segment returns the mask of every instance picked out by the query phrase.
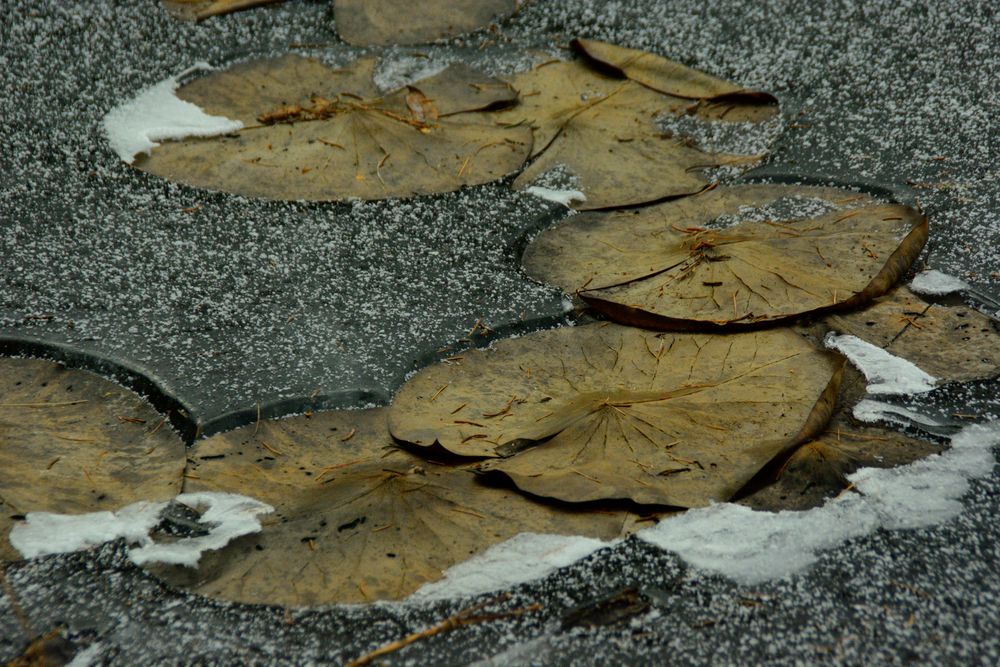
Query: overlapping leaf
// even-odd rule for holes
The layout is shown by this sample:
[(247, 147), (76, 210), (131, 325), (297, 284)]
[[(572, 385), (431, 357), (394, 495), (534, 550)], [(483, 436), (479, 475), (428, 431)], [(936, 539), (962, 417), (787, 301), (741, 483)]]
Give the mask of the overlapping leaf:
[[(521, 104), (500, 115), (501, 122), (513, 126), (529, 124), (534, 132), (534, 161), (516, 180), (513, 187), (522, 189), (549, 170), (561, 165), (574, 175), (587, 198), (577, 208), (594, 209), (632, 205), (698, 192), (708, 183), (700, 171), (715, 166), (751, 163), (760, 157), (705, 152), (690, 137), (672, 136), (657, 125), (657, 116), (689, 114), (718, 122), (757, 122), (773, 116), (776, 110), (774, 99), (768, 95), (745, 90), (660, 57), (599, 42), (578, 40), (573, 44), (588, 57), (577, 61), (545, 63), (512, 79), (512, 85), (521, 92)], [(605, 61), (594, 67), (596, 53), (605, 57), (628, 58), (638, 54), (656, 65), (637, 74), (631, 68), (609, 67)]]
[(837, 414), (824, 434), (798, 448), (777, 468), (760, 481), (763, 486), (739, 502), (759, 510), (773, 511), (810, 509), (821, 505), (829, 498), (841, 493), (850, 486), (847, 476), (863, 467), (889, 468), (909, 463), (942, 451), (944, 447), (937, 443), (915, 439), (887, 429), (853, 425), (845, 415)]
[(708, 114), (714, 116), (737, 114), (742, 119), (762, 120), (774, 114), (777, 101), (772, 95), (761, 91), (750, 90), (651, 53), (588, 39), (575, 39), (573, 45), (579, 53), (600, 67), (665, 94), (698, 102), (705, 107), (711, 106), (720, 107), (717, 111)]
[(966, 381), (990, 378), (1000, 375), (1000, 333), (995, 322), (973, 309), (965, 306), (947, 306), (928, 303), (904, 287), (899, 287), (891, 293), (877, 300), (863, 310), (831, 316), (826, 321), (835, 331), (853, 335), (914, 363), (934, 377), (952, 381)]
[(490, 349), (467, 351), (462, 358), (421, 371), (399, 391), (390, 410), (390, 429), (396, 438), (422, 446), (440, 445), (459, 455), (494, 457), (513, 454), (510, 458), (488, 462), (483, 469), (503, 471), (524, 491), (568, 501), (628, 498), (640, 503), (693, 507), (730, 497), (773, 457), (823, 430), (836, 392), (840, 362), (787, 329), (725, 336), (656, 333), (605, 323), (551, 330), (500, 342)]
[(86, 371), (68, 370), (53, 362), (23, 359), (0, 359), (0, 559), (7, 560), (18, 556), (6, 540), (15, 517), (33, 511), (77, 513), (116, 509), (139, 500), (157, 501), (172, 498), (180, 491), (185, 462), (184, 443), (145, 400), (117, 385)]
[(266, 523), (261, 533), (237, 542), (214, 554), (206, 554), (198, 572), (172, 571), (170, 578), (191, 584), (199, 593), (238, 601), (301, 605), (403, 598), (425, 583), (439, 579), (445, 569), (521, 532), (588, 535), (606, 539), (618, 536), (636, 517), (622, 510), (594, 513), (544, 505), (511, 490), (483, 485), (469, 466), (447, 465), (417, 457), (395, 446), (386, 427), (384, 409), (327, 413), (253, 425), (199, 442), (192, 452), (193, 467), (186, 485), (186, 491), (224, 491), (249, 494), (276, 507), (276, 519)]
[(141, 169), (166, 178), (205, 188), (274, 199), (337, 200), (351, 198), (374, 199), (451, 191), (465, 185), (485, 183), (518, 170), (532, 148), (529, 128), (496, 126), (483, 111), (512, 102), (517, 96), (506, 84), (458, 64), (431, 78), (381, 97), (371, 81), (374, 59), (362, 59), (341, 70), (332, 70), (315, 61), (293, 55), (274, 60), (255, 61), (205, 76), (181, 87), (176, 94), (211, 114), (242, 121), (245, 128), (232, 135), (165, 142), (135, 164)]
[[(907, 206), (879, 204), (859, 195), (832, 190), (791, 186), (742, 186), (716, 189), (691, 197), (636, 211), (578, 216), (542, 233), (525, 251), (524, 266), (531, 276), (579, 294), (589, 305), (619, 322), (659, 329), (676, 329), (750, 325), (772, 322), (816, 311), (847, 308), (865, 303), (889, 290), (918, 255), (928, 237), (927, 219)], [(795, 201), (815, 202), (821, 213), (786, 217), (769, 213)]]
[(419, 2), (408, 0), (334, 0), (335, 26), (341, 38), (348, 43), (359, 46), (388, 45), (409, 45), (430, 42), (474, 31), (513, 14), (519, 5), (518, 0), (423, 0)]

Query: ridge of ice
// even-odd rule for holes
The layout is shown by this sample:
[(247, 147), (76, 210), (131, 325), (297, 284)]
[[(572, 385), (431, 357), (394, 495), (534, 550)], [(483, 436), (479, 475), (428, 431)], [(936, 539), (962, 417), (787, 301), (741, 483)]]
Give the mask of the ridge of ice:
[(927, 392), (933, 389), (937, 379), (922, 370), (910, 361), (897, 357), (878, 347), (851, 335), (838, 335), (831, 333), (825, 338), (825, 345), (842, 353), (862, 372), (868, 381), (867, 391), (872, 394), (910, 394)]
[(931, 295), (944, 295), (965, 290), (969, 288), (968, 284), (957, 277), (932, 269), (917, 274), (911, 282), (909, 286), (912, 291), (920, 294)]
[(952, 438), (951, 447), (942, 453), (897, 468), (885, 469), (863, 468), (848, 477), (860, 493), (848, 493), (827, 501), (823, 506), (807, 511), (760, 512), (743, 506), (727, 503), (692, 510), (639, 533), (639, 538), (677, 554), (693, 566), (719, 573), (742, 584), (752, 584), (793, 574), (818, 560), (820, 551), (833, 548), (852, 538), (863, 536), (878, 528), (895, 529), (931, 526), (958, 516), (962, 507), (960, 498), (968, 489), (969, 480), (989, 474), (996, 462), (991, 449), (1000, 445), (1000, 420), (986, 424), (968, 426)]
[(259, 515), (274, 512), (273, 507), (249, 497), (225, 493), (188, 493), (178, 495), (174, 500), (193, 508), (206, 508), (198, 522), (211, 526), (207, 535), (183, 538), (171, 543), (155, 543), (148, 534), (159, 524), (161, 512), (169, 503), (140, 501), (113, 512), (106, 511), (72, 515), (43, 512), (28, 512), (23, 523), (15, 524), (9, 534), (10, 544), (26, 558), (84, 550), (119, 538), (140, 546), (130, 549), (129, 556), (136, 564), (157, 562), (195, 567), (204, 551), (220, 549), (233, 539), (261, 530)]
[(569, 207), (570, 203), (574, 201), (586, 201), (586, 196), (582, 191), (574, 189), (554, 189), (538, 186), (531, 186), (525, 189), (525, 192), (534, 196)]
[(112, 149), (128, 164), (132, 164), (139, 153), (148, 154), (164, 140), (177, 140), (189, 137), (212, 137), (237, 131), (245, 126), (241, 121), (207, 114), (198, 106), (177, 97), (175, 93), (182, 79), (193, 72), (216, 69), (206, 62), (200, 61), (193, 66), (142, 91), (130, 100), (111, 109), (103, 118), (103, 126)]

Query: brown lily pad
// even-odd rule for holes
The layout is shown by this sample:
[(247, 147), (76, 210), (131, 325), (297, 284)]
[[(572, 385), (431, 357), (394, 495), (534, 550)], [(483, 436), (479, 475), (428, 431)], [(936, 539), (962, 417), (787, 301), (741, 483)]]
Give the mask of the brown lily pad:
[(863, 467), (888, 468), (906, 464), (943, 451), (946, 447), (937, 443), (912, 438), (891, 430), (854, 424), (850, 418), (838, 414), (823, 434), (798, 448), (781, 464), (759, 481), (763, 486), (738, 502), (759, 510), (773, 511), (790, 510), (805, 510), (822, 505), (825, 501), (849, 488), (848, 475)]
[(198, 571), (160, 570), (161, 575), (205, 595), (239, 601), (291, 605), (313, 605), (337, 602), (364, 602), (405, 597), (425, 583), (435, 581), (449, 567), (521, 532), (585, 535), (605, 539), (615, 538), (632, 525), (636, 516), (622, 511), (585, 512), (541, 503), (509, 489), (484, 485), (471, 467), (422, 459), (394, 445), (386, 426), (384, 409), (323, 413), (249, 426), (199, 442), (191, 452), (191, 471), (184, 490), (233, 492), (250, 495), (277, 508), (273, 518), (265, 519), (263, 530), (204, 557)]
[(69, 369), (47, 360), (0, 358), (0, 556), (3, 561), (20, 557), (6, 539), (16, 518), (30, 512), (81, 513), (116, 509), (140, 500), (160, 501), (172, 498), (180, 491), (185, 463), (185, 446), (163, 417), (138, 395), (90, 372)]
[(514, 188), (522, 189), (550, 170), (561, 166), (576, 178), (587, 199), (575, 207), (588, 210), (641, 204), (665, 198), (697, 193), (709, 183), (702, 171), (713, 167), (752, 164), (762, 157), (720, 153), (698, 147), (691, 137), (672, 135), (657, 124), (658, 116), (693, 115), (713, 122), (760, 122), (774, 116), (777, 107), (772, 96), (740, 88), (651, 54), (643, 54), (663, 65), (655, 72), (634, 81), (627, 71), (603, 65), (596, 67), (590, 53), (598, 49), (625, 56), (635, 52), (605, 43), (578, 40), (573, 44), (588, 57), (574, 62), (548, 62), (510, 80), (521, 93), (521, 104), (497, 116), (505, 126), (531, 125), (534, 134), (533, 163), (514, 181)]
[(430, 42), (471, 32), (512, 15), (518, 8), (518, 0), (425, 0), (418, 2), (403, 0), (334, 0), (335, 27), (342, 40), (357, 46), (411, 45)]
[(904, 205), (880, 204), (858, 194), (829, 189), (794, 186), (752, 185), (712, 189), (699, 195), (635, 211), (576, 216), (540, 234), (526, 250), (523, 262), (528, 275), (578, 294), (589, 306), (618, 322), (655, 329), (703, 329), (760, 325), (806, 314), (859, 306), (888, 291), (916, 259), (928, 236), (927, 217)]
[(438, 445), (463, 456), (499, 457), (481, 468), (502, 471), (521, 489), (537, 495), (575, 502), (618, 498), (640, 503), (690, 507), (728, 499), (773, 458), (820, 433), (829, 418), (839, 381), (841, 361), (788, 329), (729, 335), (660, 334), (608, 323), (550, 330), (499, 342), (489, 349), (466, 351), (461, 358), (422, 370), (401, 389), (390, 408), (389, 426), (395, 438), (424, 447)]
[(316, 61), (292, 55), (276, 59), (254, 61), (203, 76), (179, 88), (176, 95), (211, 114), (241, 121), (245, 127), (230, 135), (165, 142), (135, 162), (138, 168), (165, 178), (204, 188), (273, 199), (310, 200), (377, 199), (453, 191), (461, 187), (493, 181), (519, 169), (530, 152), (532, 137), (528, 127), (503, 128), (490, 121), (488, 110), (513, 102), (517, 96), (507, 84), (460, 65), (382, 97), (371, 82), (375, 59), (361, 59), (340, 70), (333, 70)]
[(912, 362), (928, 373), (940, 379), (951, 381), (967, 381), (991, 378), (1000, 375), (1000, 333), (994, 321), (970, 307), (940, 305), (926, 302), (907, 288), (900, 286), (891, 293), (878, 299), (863, 310), (834, 315), (827, 318), (827, 324), (838, 333), (853, 335)]

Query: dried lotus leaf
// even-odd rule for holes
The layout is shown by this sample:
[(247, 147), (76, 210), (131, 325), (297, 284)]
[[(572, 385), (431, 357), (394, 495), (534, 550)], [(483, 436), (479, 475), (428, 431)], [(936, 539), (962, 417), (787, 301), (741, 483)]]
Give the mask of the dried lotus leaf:
[[(385, 96), (379, 95), (371, 80), (375, 59), (364, 58), (339, 71), (294, 55), (276, 59), (255, 61), (204, 76), (178, 88), (177, 96), (210, 114), (240, 121), (245, 127), (229, 135), (164, 142), (136, 161), (136, 167), (164, 178), (204, 188), (273, 199), (331, 201), (354, 198), (377, 199), (446, 192), (499, 179), (519, 169), (529, 153), (532, 139), (528, 127), (498, 127), (482, 110), (513, 101), (514, 95), (506, 83), (459, 66)], [(451, 71), (462, 85), (451, 85), (444, 81)]]
[(197, 571), (158, 568), (158, 574), (207, 596), (247, 602), (301, 606), (404, 598), (425, 583), (439, 579), (447, 568), (521, 532), (585, 535), (603, 539), (615, 538), (634, 524), (636, 516), (621, 510), (593, 513), (544, 504), (509, 489), (482, 484), (470, 466), (452, 465), (420, 458), (395, 446), (386, 428), (385, 410), (334, 411), (252, 425), (200, 441), (191, 452), (192, 472), (185, 490), (246, 493), (275, 507), (273, 518), (265, 519), (262, 531), (205, 556)]
[(704, 329), (760, 325), (812, 313), (859, 306), (888, 291), (907, 270), (927, 241), (927, 218), (910, 207), (876, 202), (865, 196), (830, 189), (792, 186), (750, 185), (716, 189), (691, 197), (635, 211), (575, 216), (539, 235), (525, 252), (523, 263), (530, 276), (578, 295), (592, 307), (617, 322), (657, 329)]
[(424, 447), (437, 445), (462, 456), (496, 457), (481, 467), (505, 473), (524, 491), (571, 502), (627, 498), (639, 503), (690, 507), (728, 499), (773, 458), (821, 432), (833, 407), (842, 362), (788, 329), (728, 335), (662, 334), (607, 323), (550, 330), (499, 342), (490, 349), (467, 351), (458, 359), (420, 371), (396, 394), (388, 418), (394, 438)]

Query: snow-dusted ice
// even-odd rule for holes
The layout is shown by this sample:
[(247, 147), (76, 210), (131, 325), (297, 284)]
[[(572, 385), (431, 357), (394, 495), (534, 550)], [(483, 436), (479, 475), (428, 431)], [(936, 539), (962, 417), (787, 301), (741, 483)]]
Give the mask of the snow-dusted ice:
[(103, 125), (112, 149), (128, 164), (132, 164), (140, 153), (148, 154), (164, 140), (178, 140), (188, 137), (212, 137), (237, 131), (243, 127), (242, 121), (206, 114), (200, 107), (177, 97), (175, 92), (185, 77), (195, 72), (215, 69), (207, 63), (199, 62), (193, 66), (140, 92), (137, 96), (112, 109), (104, 118)]
[(206, 508), (199, 521), (210, 528), (207, 535), (183, 538), (171, 543), (156, 544), (149, 535), (160, 521), (160, 515), (169, 503), (140, 501), (113, 512), (98, 512), (74, 515), (43, 512), (28, 512), (24, 522), (14, 525), (9, 535), (10, 544), (27, 558), (82, 550), (120, 538), (139, 546), (130, 550), (130, 558), (138, 564), (155, 562), (195, 567), (204, 551), (220, 549), (236, 538), (259, 531), (261, 527), (259, 516), (274, 511), (271, 506), (246, 496), (223, 493), (189, 493), (176, 496), (175, 501), (195, 509)]
[(829, 334), (825, 341), (827, 347), (841, 352), (863, 373), (868, 382), (867, 391), (872, 394), (907, 394), (922, 393), (933, 389), (937, 379), (922, 370), (910, 361), (897, 357), (878, 347), (851, 335), (841, 335)]
[(915, 292), (927, 295), (944, 295), (962, 291), (970, 288), (967, 283), (956, 277), (937, 270), (927, 270), (916, 275), (910, 284), (910, 289)]

